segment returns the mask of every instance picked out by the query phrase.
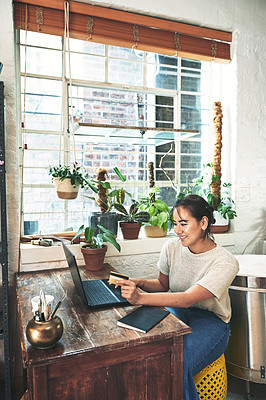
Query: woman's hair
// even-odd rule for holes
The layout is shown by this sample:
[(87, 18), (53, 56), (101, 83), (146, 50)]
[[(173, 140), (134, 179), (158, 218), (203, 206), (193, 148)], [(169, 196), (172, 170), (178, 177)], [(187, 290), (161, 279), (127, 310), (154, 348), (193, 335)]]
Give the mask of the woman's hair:
[(208, 225), (206, 230), (205, 231), (205, 237), (212, 237), (210, 230), (211, 225), (215, 223), (215, 218), (213, 217), (213, 213), (214, 209), (204, 198), (198, 195), (192, 194), (177, 200), (175, 206), (173, 207), (177, 209), (182, 206), (183, 207), (190, 212), (193, 217), (198, 221), (201, 221), (205, 215), (208, 219)]

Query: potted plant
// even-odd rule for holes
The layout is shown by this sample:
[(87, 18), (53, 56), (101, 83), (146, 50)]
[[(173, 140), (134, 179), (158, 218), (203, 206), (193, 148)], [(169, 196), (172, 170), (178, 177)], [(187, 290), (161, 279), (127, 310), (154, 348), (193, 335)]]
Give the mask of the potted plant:
[(150, 216), (147, 211), (139, 211), (139, 203), (133, 199), (128, 212), (123, 204), (117, 203), (114, 204), (115, 209), (120, 213), (116, 215), (119, 222), (120, 220), (120, 225), (124, 240), (125, 239), (137, 239), (139, 234), (140, 229), (143, 223), (149, 222)]
[(227, 231), (229, 227), (229, 221), (235, 218), (237, 214), (234, 208), (235, 204), (233, 200), (229, 195), (228, 189), (232, 186), (231, 183), (223, 183), (221, 186), (225, 189), (217, 191), (212, 189), (216, 186), (216, 182), (220, 180), (219, 175), (215, 174), (214, 167), (213, 163), (209, 163), (204, 166), (205, 171), (204, 171), (202, 176), (194, 181), (194, 188), (196, 189), (196, 193), (200, 195), (205, 198), (208, 203), (214, 208), (214, 217), (216, 222), (211, 228), (212, 233), (222, 233)]
[(107, 252), (107, 246), (103, 243), (105, 242), (113, 244), (120, 253), (121, 248), (114, 235), (111, 231), (99, 225), (98, 228), (103, 232), (96, 235), (92, 227), (87, 227), (84, 229), (84, 224), (79, 228), (77, 233), (71, 241), (72, 245), (74, 243), (75, 239), (79, 238), (84, 231), (84, 235), (86, 244), (81, 246), (81, 252), (82, 252), (86, 268), (89, 270), (101, 270), (103, 266), (106, 250)]
[(149, 223), (144, 226), (145, 235), (148, 237), (162, 237), (167, 235), (168, 224), (170, 220), (170, 214), (168, 206), (165, 202), (156, 198), (160, 193), (160, 189), (155, 186), (154, 175), (154, 165), (153, 161), (148, 163), (149, 179), (149, 195), (140, 197), (139, 200), (140, 205), (139, 209), (142, 211), (147, 211), (150, 216)]
[[(110, 182), (108, 180), (108, 173), (107, 169), (103, 168), (98, 168), (96, 180), (91, 180), (97, 190), (97, 197), (87, 196), (87, 197), (92, 200), (96, 203), (100, 210), (99, 212), (90, 212), (88, 224), (93, 228), (96, 233), (100, 232), (97, 226), (100, 225), (110, 230), (115, 235), (117, 235), (118, 222), (117, 219), (117, 213), (112, 211), (115, 203), (119, 203), (123, 204), (125, 197), (126, 192), (130, 196), (123, 188), (119, 189), (112, 189)], [(115, 167), (114, 171), (121, 181), (125, 183), (126, 179), (121, 173), (117, 167)]]
[(94, 186), (88, 179), (88, 175), (81, 172), (81, 167), (75, 162), (72, 167), (65, 165), (51, 166), (49, 169), (49, 175), (51, 175), (56, 187), (57, 195), (60, 199), (74, 199), (78, 196), (79, 187), (90, 187), (94, 192), (96, 189)]
[(157, 195), (160, 193), (160, 189), (157, 187), (153, 187), (150, 191), (149, 196), (143, 196), (139, 198), (140, 205), (139, 209), (142, 211), (147, 211), (150, 217), (149, 220), (149, 224), (144, 226), (145, 235), (148, 237), (161, 237), (166, 236), (170, 219), (170, 213), (169, 208), (167, 204), (161, 200), (154, 198), (153, 195)]

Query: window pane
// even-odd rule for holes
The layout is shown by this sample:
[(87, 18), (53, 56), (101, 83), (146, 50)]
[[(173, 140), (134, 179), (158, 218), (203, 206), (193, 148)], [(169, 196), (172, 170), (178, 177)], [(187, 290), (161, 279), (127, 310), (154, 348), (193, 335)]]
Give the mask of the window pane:
[[(25, 100), (26, 112), (25, 127), (26, 129), (49, 130), (59, 130), (60, 128), (61, 103), (62, 85), (61, 81), (52, 80), (46, 79), (32, 78), (26, 77), (26, 96)], [(21, 96), (21, 104), (24, 104), (24, 76), (21, 79), (21, 87), (22, 91)]]
[[(84, 41), (77, 39), (71, 39), (70, 37), (70, 51), (74, 52), (78, 52), (91, 54), (100, 55), (104, 55), (105, 53), (105, 45), (103, 44), (90, 42), (88, 41)], [(68, 41), (66, 41), (66, 47), (68, 50)]]
[(182, 69), (181, 74), (181, 90), (186, 91), (199, 92), (201, 88), (201, 76), (199, 71), (191, 71)]
[[(24, 166), (27, 167), (46, 167), (44, 166), (54, 165), (58, 164), (58, 159), (59, 161), (58, 155), (58, 151), (46, 151), (26, 150), (24, 153)], [(41, 183), (43, 182), (38, 182)]]
[(64, 201), (58, 201), (56, 191), (54, 187), (50, 188), (27, 188), (27, 186), (24, 190), (24, 207), (25, 213), (33, 213), (43, 211), (47, 212), (64, 211)]
[[(55, 76), (57, 77), (62, 75), (62, 55), (60, 51), (39, 48), (35, 48), (27, 47), (27, 60), (26, 69), (27, 73), (38, 74), (46, 76)], [(22, 49), (21, 56), (21, 72), (25, 73), (25, 54)]]
[(146, 81), (147, 81), (146, 85), (149, 87), (177, 90), (177, 81), (178, 77), (177, 70), (177, 58), (161, 55), (154, 53), (148, 53), (147, 56), (148, 63), (147, 64), (147, 74)]
[(31, 134), (26, 134), (27, 140), (27, 148), (32, 150), (33, 149), (40, 149), (57, 150), (58, 152), (59, 147), (60, 135), (47, 134), (29, 133)]
[[(201, 176), (200, 169), (186, 170), (185, 169), (181, 171), (180, 175), (181, 185), (185, 185), (188, 183), (191, 185), (193, 181), (193, 179), (198, 178)], [(186, 187), (182, 187), (182, 191), (184, 188)]]
[(181, 66), (184, 67), (190, 68), (201, 69), (201, 66), (202, 62), (200, 61), (185, 59), (181, 59)]
[(201, 142), (183, 141), (181, 141), (181, 153), (189, 153), (187, 154), (199, 153), (200, 155), (201, 151)]
[[(48, 170), (47, 168), (43, 169), (39, 169), (30, 167), (31, 168), (24, 167), (23, 183), (26, 185), (36, 184), (40, 184), (41, 183), (43, 185), (47, 184), (51, 184), (51, 176), (48, 175)], [(52, 165), (58, 165), (58, 160), (57, 162)]]
[[(26, 109), (28, 113), (35, 114), (50, 114), (56, 115), (60, 114), (61, 110), (61, 98), (53, 96), (42, 95), (32, 94), (27, 94), (26, 97)], [(22, 95), (22, 103), (23, 101), (23, 93)]]
[(120, 58), (129, 60), (142, 61), (144, 56), (144, 52), (139, 50), (126, 48), (119, 47), (113, 46), (108, 46), (108, 56), (114, 58)]
[(55, 36), (53, 35), (36, 32), (28, 31), (20, 30), (20, 43), (29, 45), (33, 46), (51, 48), (58, 49), (62, 49), (62, 38), (59, 36)]
[(112, 83), (126, 84), (130, 85), (141, 86), (143, 85), (143, 64), (141, 63), (126, 61), (127, 60), (110, 59), (108, 66), (108, 81)]
[[(103, 82), (105, 78), (105, 58), (103, 57), (92, 56), (88, 55), (75, 53), (71, 53), (71, 78), (84, 80), (95, 81)], [(67, 75), (69, 78), (69, 66), (67, 62)]]
[[(26, 80), (26, 93), (31, 94), (40, 94), (44, 95), (44, 94), (56, 96), (60, 97), (60, 101), (61, 101), (62, 89), (62, 82), (60, 81), (48, 79), (38, 78), (27, 77)], [(22, 76), (21, 79), (21, 92), (24, 93), (24, 76)]]
[(27, 129), (53, 131), (60, 130), (60, 115), (42, 114), (36, 112), (32, 113), (27, 113), (26, 111), (26, 121), (25, 125)]
[(154, 53), (148, 52), (150, 53), (146, 53), (146, 58), (148, 63), (164, 64), (174, 66), (178, 66), (178, 58), (160, 54)]
[(194, 169), (202, 167), (201, 166), (201, 156), (182, 156), (181, 161), (181, 168), (194, 168)]
[(199, 129), (201, 124), (201, 97), (198, 95), (190, 95), (182, 94), (181, 97), (181, 123), (182, 129)]

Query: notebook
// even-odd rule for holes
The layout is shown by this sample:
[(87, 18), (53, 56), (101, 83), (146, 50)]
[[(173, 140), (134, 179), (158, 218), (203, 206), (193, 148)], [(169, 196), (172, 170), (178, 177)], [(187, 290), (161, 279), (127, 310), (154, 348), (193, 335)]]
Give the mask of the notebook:
[(141, 332), (146, 333), (166, 317), (170, 312), (164, 309), (156, 308), (148, 306), (141, 306), (117, 321), (117, 324), (122, 327), (132, 329)]
[(120, 287), (115, 288), (115, 285), (109, 285), (108, 279), (82, 281), (80, 275), (78, 266), (74, 255), (64, 243), (62, 242), (63, 247), (72, 277), (74, 284), (78, 293), (84, 302), (89, 308), (93, 309), (107, 307), (120, 306), (124, 306), (129, 305), (128, 301), (123, 297), (121, 295), (121, 291)]

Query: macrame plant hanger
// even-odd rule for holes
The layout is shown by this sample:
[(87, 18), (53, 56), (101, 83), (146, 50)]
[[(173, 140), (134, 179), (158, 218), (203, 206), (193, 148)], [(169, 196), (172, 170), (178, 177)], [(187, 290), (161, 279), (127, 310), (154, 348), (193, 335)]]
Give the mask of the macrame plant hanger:
[[(63, 53), (62, 83), (62, 99), (61, 104), (60, 127), (59, 150), (59, 160), (58, 165), (60, 169), (62, 166), (61, 158), (62, 150), (62, 136), (64, 136), (66, 129), (64, 126), (64, 122), (66, 122), (66, 118), (64, 118), (64, 114), (65, 94), (65, 87), (64, 83), (66, 79), (66, 42), (68, 47), (67, 52), (68, 56), (69, 78), (69, 92), (70, 98), (71, 120), (71, 128), (72, 130), (73, 144), (74, 164), (73, 169), (75, 169), (77, 165), (76, 156), (76, 149), (75, 142), (74, 125), (73, 104), (72, 89), (71, 66), (70, 52), (69, 23), (69, 4), (68, 0), (66, 0), (64, 4), (64, 17), (65, 21), (64, 28)], [(62, 181), (57, 178), (54, 179), (55, 183), (58, 197), (62, 199), (76, 199), (78, 191), (78, 186), (74, 187), (71, 183), (69, 179), (65, 179)], [(65, 167), (70, 166), (70, 156), (66, 161)], [(66, 131), (69, 133), (69, 130)]]

